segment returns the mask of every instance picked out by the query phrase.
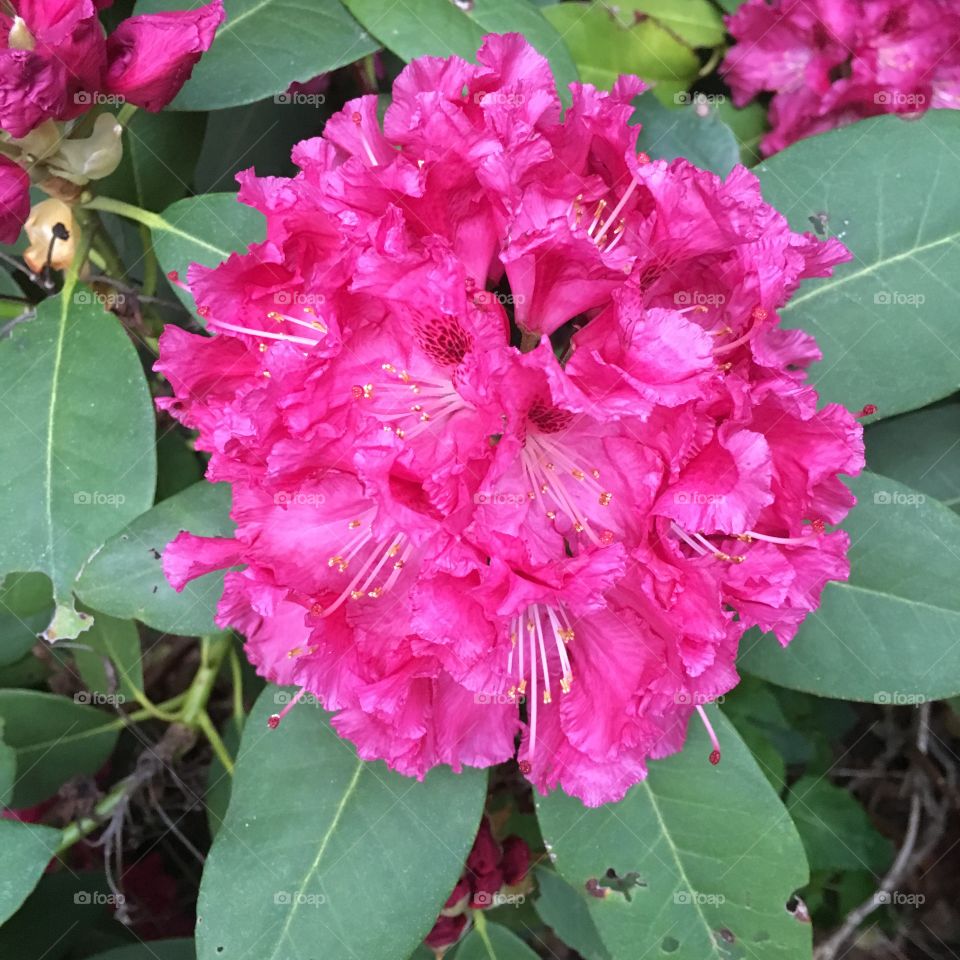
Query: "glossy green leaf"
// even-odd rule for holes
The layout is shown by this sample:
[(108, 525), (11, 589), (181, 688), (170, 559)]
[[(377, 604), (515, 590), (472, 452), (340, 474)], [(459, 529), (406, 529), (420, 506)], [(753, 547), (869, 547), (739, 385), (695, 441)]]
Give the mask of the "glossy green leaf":
[(739, 144), (741, 162), (748, 166), (753, 166), (761, 160), (759, 149), (760, 144), (767, 130), (767, 111), (762, 104), (754, 102), (740, 108), (734, 107), (729, 99), (718, 101), (717, 108), (720, 117), (732, 130)]
[(59, 845), (61, 836), (60, 831), (44, 826), (0, 819), (0, 848), (4, 852), (0, 864), (0, 925), (16, 912), (32, 891)]
[(195, 960), (196, 956), (195, 942), (191, 939), (175, 939), (171, 940), (152, 940), (148, 942), (119, 947), (94, 956), (89, 960)]
[(427, 55), (438, 56), (455, 55), (473, 62), (485, 34), (519, 32), (543, 55), (549, 60), (560, 91), (565, 92), (569, 83), (578, 80), (577, 69), (563, 38), (537, 8), (526, 0), (474, 0), (470, 3), (455, 4), (449, 0), (406, 0), (401, 4), (383, 3), (379, 0), (343, 0), (357, 19), (389, 49), (405, 60)]
[(541, 867), (536, 870), (536, 877), (538, 893), (535, 903), (536, 910), (542, 921), (551, 928), (559, 939), (576, 950), (586, 960), (609, 960), (610, 956), (599, 935), (584, 898), (575, 890), (554, 870)]
[(456, 949), (454, 960), (538, 960), (538, 956), (522, 939), (501, 924), (485, 921), (482, 928), (476, 927), (466, 936)]
[(960, 508), (960, 404), (951, 402), (868, 425), (865, 433), (867, 464), (872, 471), (892, 478), (941, 501), (955, 509)]
[(635, 112), (630, 122), (642, 124), (637, 146), (652, 157), (670, 160), (681, 157), (700, 167), (710, 170), (725, 177), (739, 160), (739, 147), (732, 131), (720, 118), (715, 107), (695, 94), (678, 94), (677, 99), (682, 105), (674, 110), (664, 106), (649, 92), (637, 99)]
[(2, 689), (0, 693), (0, 717), (4, 722), (4, 741), (17, 752), (17, 780), (14, 786), (11, 807), (32, 806), (49, 797), (67, 780), (76, 775), (94, 775), (113, 750), (122, 721), (105, 712), (53, 694), (24, 690)]
[[(248, 245), (263, 240), (265, 221), (261, 213), (239, 202), (233, 192), (190, 197), (173, 204), (163, 211), (162, 218), (165, 225), (152, 230), (154, 251), (165, 273), (173, 275), (185, 282), (189, 265), (194, 262), (211, 267), (221, 263), (234, 251), (245, 250)], [(173, 289), (188, 309), (193, 310), (195, 306), (189, 293), (175, 283)]]
[[(220, 26), (213, 44), (194, 69), (192, 76), (171, 105), (174, 110), (215, 110), (248, 103), (282, 93), (295, 81), (304, 82), (362, 58), (374, 52), (379, 46), (357, 23), (338, 0), (225, 0), (226, 22)], [(136, 13), (193, 8), (203, 5), (206, 0), (138, 0)]]
[(573, 56), (582, 80), (609, 89), (621, 74), (636, 74), (647, 80), (688, 82), (694, 78), (699, 68), (699, 60), (695, 54), (663, 27), (649, 19), (628, 29), (621, 26), (602, 4), (561, 3), (543, 10), (544, 15), (562, 35)]
[(711, 47), (720, 45), (725, 39), (725, 30), (722, 18), (716, 7), (708, 0), (617, 0), (609, 5), (616, 13), (617, 19), (626, 27), (647, 17), (670, 32), (692, 47)]
[(792, 784), (786, 803), (803, 842), (811, 870), (869, 870), (880, 875), (889, 865), (892, 854), (891, 844), (872, 824), (865, 810), (851, 793), (823, 778), (807, 776)]
[(204, 536), (229, 536), (234, 528), (229, 518), (230, 494), (228, 485), (213, 485), (204, 481), (196, 484), (156, 505), (107, 542), (86, 566), (77, 584), (77, 595), (93, 608), (124, 619), (137, 619), (158, 630), (173, 634), (198, 637), (216, 630), (213, 618), (222, 590), (224, 573), (211, 573), (191, 582), (178, 595), (167, 582), (162, 569), (162, 553), (168, 543), (183, 529)]
[(49, 623), (53, 614), (53, 601), (50, 579), (44, 574), (10, 574), (0, 586), (0, 666), (4, 666), (15, 662), (24, 656), (36, 642), (37, 637)]
[(860, 501), (843, 525), (851, 537), (849, 582), (826, 584), (819, 609), (808, 617), (789, 646), (783, 650), (773, 636), (747, 635), (741, 644), (741, 668), (778, 684), (822, 696), (889, 704), (911, 704), (960, 693), (960, 590), (956, 587), (960, 580), (960, 517), (940, 503), (886, 477), (867, 473), (849, 483)]
[(142, 657), (139, 634), (136, 626), (131, 620), (121, 620), (94, 611), (94, 626), (81, 637), (71, 651), (77, 670), (88, 689), (76, 695), (81, 703), (86, 696), (86, 702), (112, 704), (132, 700), (131, 683), (139, 689), (143, 687)]
[(112, 175), (98, 183), (98, 194), (154, 211), (163, 209), (186, 195), (191, 189), (194, 167), (198, 158), (206, 120), (203, 114), (151, 113), (140, 109), (127, 123), (123, 136), (123, 158), (120, 165)]
[(822, 231), (843, 240), (855, 257), (835, 270), (834, 277), (807, 281), (781, 313), (785, 327), (802, 327), (816, 336), (825, 359), (810, 369), (823, 400), (841, 402), (854, 410), (873, 402), (883, 417), (918, 408), (954, 392), (960, 385), (960, 356), (954, 319), (960, 309), (960, 225), (960, 187), (955, 176), (954, 156), (960, 153), (960, 116), (956, 111), (936, 110), (911, 123), (894, 116), (874, 118), (799, 142), (756, 167), (767, 200), (787, 215), (794, 229)]
[[(541, 827), (557, 871), (583, 899), (613, 960), (635, 960), (639, 951), (676, 960), (724, 960), (753, 954), (768, 960), (802, 960), (810, 955), (810, 927), (795, 920), (784, 907), (790, 897), (808, 879), (803, 849), (792, 821), (731, 724), (714, 708), (708, 708), (724, 752), (719, 766), (709, 765), (710, 742), (694, 716), (683, 752), (650, 764), (649, 778), (632, 788), (623, 801), (593, 809), (559, 792), (537, 799)], [(607, 891), (603, 897), (592, 896), (585, 887), (591, 880)]]
[[(422, 783), (389, 771), (384, 764), (359, 761), (353, 746), (339, 737), (316, 702), (298, 703), (276, 731), (267, 731), (266, 720), (292, 693), (269, 686), (258, 700), (244, 729), (226, 820), (218, 832), (204, 870), (198, 909), (198, 956), (203, 960), (238, 960), (249, 957), (250, 943), (257, 943), (257, 960), (287, 960), (291, 957), (338, 957), (346, 944), (357, 957), (408, 957), (432, 926), (438, 912), (457, 879), (474, 838), (486, 791), (485, 772), (468, 768), (458, 776), (445, 767), (432, 770)], [(371, 890), (389, 892), (375, 897), (376, 909), (371, 909)]]
[(52, 298), (39, 305), (36, 318), (15, 328), (10, 337), (0, 342), (0, 418), (5, 422), (0, 447), (0, 486), (4, 491), (4, 508), (0, 522), (0, 573), (38, 571), (49, 574), (61, 613), (47, 635), (75, 636), (84, 625), (73, 611), (71, 586), (83, 562), (98, 546), (152, 503), (155, 483), (154, 412), (137, 352), (115, 317), (93, 302), (89, 291), (77, 290), (71, 299)]
[(157, 501), (162, 501), (200, 481), (203, 476), (203, 465), (199, 455), (188, 445), (188, 441), (179, 428), (171, 428), (158, 438), (157, 451), (158, 456)]
[(16, 751), (4, 741), (3, 737), (5, 722), (0, 716), (0, 808), (8, 806), (12, 795), (16, 769)]

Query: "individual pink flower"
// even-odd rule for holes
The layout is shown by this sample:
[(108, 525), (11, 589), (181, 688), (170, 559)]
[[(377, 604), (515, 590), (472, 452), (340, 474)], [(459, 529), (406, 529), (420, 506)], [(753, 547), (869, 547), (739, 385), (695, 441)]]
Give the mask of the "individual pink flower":
[(960, 108), (960, 12), (951, 0), (774, 0), (747, 0), (726, 22), (736, 42), (728, 51), (722, 70), (733, 91), (735, 103), (740, 107), (762, 92), (773, 93), (769, 116), (772, 129), (762, 142), (762, 151), (769, 156), (797, 140), (870, 116), (888, 113), (915, 115), (930, 108)]
[(30, 183), (29, 176), (21, 167), (4, 157), (0, 157), (0, 243), (14, 243), (19, 235), (22, 227), (29, 215), (30, 209), (29, 187)]
[(294, 178), (241, 177), (241, 199), (265, 213), (267, 239), (213, 269), (193, 266), (187, 279), (211, 336), (167, 328), (158, 365), (173, 390), (159, 404), (198, 433), (197, 448), (209, 453), (208, 479), (232, 484), (234, 537), (177, 536), (164, 555), (166, 574), (178, 590), (208, 571), (230, 567), (217, 621), (245, 633), (247, 655), (265, 678), (318, 696), (360, 755), (420, 778), (436, 764), (487, 766), (513, 758), (538, 791), (561, 788), (593, 806), (621, 798), (655, 760), (681, 749), (691, 716), (737, 683), (736, 652), (744, 629), (755, 624), (788, 641), (829, 579), (846, 576), (845, 536), (831, 531), (854, 502), (838, 475), (858, 473), (863, 461), (860, 426), (838, 405), (820, 409), (803, 370), (818, 354), (810, 337), (780, 330), (778, 313), (805, 277), (824, 276), (848, 255), (840, 243), (794, 233), (742, 167), (723, 180), (682, 160), (667, 163), (636, 155), (629, 103), (640, 81), (622, 78), (609, 94), (578, 84), (563, 120), (547, 64), (521, 37), (487, 37), (475, 66), (455, 58), (416, 60), (400, 75), (381, 130), (374, 96), (352, 101), (328, 122), (324, 136), (296, 146)]
[(102, 84), (106, 93), (122, 97), (128, 102), (152, 111), (159, 111), (173, 99), (190, 76), (201, 55), (210, 47), (217, 29), (225, 18), (222, 0), (213, 0), (205, 6), (191, 10), (164, 12), (135, 16), (123, 21), (106, 41), (108, 63)]

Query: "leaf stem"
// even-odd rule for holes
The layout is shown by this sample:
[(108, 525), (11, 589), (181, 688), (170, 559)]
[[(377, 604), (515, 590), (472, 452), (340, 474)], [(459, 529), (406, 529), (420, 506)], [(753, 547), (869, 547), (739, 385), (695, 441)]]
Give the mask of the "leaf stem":
[(203, 711), (199, 716), (198, 721), (200, 729), (207, 738), (217, 757), (225, 769), (228, 775), (232, 778), (234, 774), (234, 761), (207, 712)]
[(489, 960), (497, 960), (496, 952), (490, 939), (487, 927), (487, 922), (482, 910), (474, 910), (472, 918), (474, 926), (478, 935), (484, 944)]
[(83, 205), (85, 209), (113, 213), (141, 224), (150, 229), (168, 229), (168, 224), (160, 215), (128, 203), (107, 197), (95, 197)]

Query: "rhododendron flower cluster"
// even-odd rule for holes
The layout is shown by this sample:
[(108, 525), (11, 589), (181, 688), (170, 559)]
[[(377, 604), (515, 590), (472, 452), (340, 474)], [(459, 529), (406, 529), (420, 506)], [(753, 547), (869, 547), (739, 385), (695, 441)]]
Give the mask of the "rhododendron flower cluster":
[(494, 835), (488, 818), (484, 816), (463, 872), (425, 941), (426, 945), (439, 953), (460, 939), (466, 928), (470, 917), (469, 910), (484, 910), (516, 901), (517, 896), (522, 898), (530, 862), (530, 848), (520, 836), (512, 835), (499, 842)]
[(97, 15), (112, 0), (0, 0), (0, 242), (12, 242), (26, 218), (28, 180), (21, 171), (10, 171), (14, 160), (39, 182), (55, 177), (80, 185), (113, 172), (121, 158), (120, 127), (109, 113), (99, 116), (93, 131), (74, 131), (70, 123), (98, 106), (126, 103), (157, 112), (177, 95), (203, 52), (207, 51), (224, 16), (222, 0), (215, 0), (198, 9), (139, 15), (126, 19), (107, 37)]
[(855, 502), (837, 475), (861, 470), (861, 426), (837, 404), (819, 408), (804, 368), (820, 355), (808, 334), (781, 329), (777, 312), (805, 277), (824, 276), (848, 254), (838, 242), (794, 233), (742, 167), (723, 180), (684, 161), (653, 161), (636, 151), (637, 127), (627, 124), (640, 81), (623, 76), (609, 93), (579, 84), (563, 117), (548, 64), (518, 35), (488, 36), (474, 65), (456, 58), (414, 60), (397, 79), (381, 130), (374, 96), (354, 100), (328, 121), (324, 136), (296, 146), (294, 178), (241, 177), (240, 198), (266, 215), (267, 239), (211, 270), (194, 264), (186, 278), (211, 337), (168, 326), (157, 366), (174, 390), (160, 405), (199, 433), (198, 448), (209, 453), (208, 479), (232, 485), (234, 537), (205, 538), (182, 532), (165, 552), (165, 572), (177, 589), (214, 569), (229, 568), (217, 620), (244, 633), (248, 656), (266, 678), (317, 695), (361, 755), (418, 777), (437, 764), (486, 766), (517, 757), (522, 771), (541, 792), (560, 787), (591, 805), (619, 799), (656, 759), (681, 749), (692, 713), (736, 684), (735, 657), (742, 632), (755, 624), (787, 644), (829, 580), (847, 577), (847, 536), (831, 529)]
[(749, 0), (727, 19), (728, 29), (737, 42), (728, 51), (722, 70), (733, 91), (735, 104), (741, 106), (762, 92), (773, 92), (769, 116), (772, 129), (761, 144), (765, 154), (775, 153), (797, 140), (867, 117), (889, 113), (914, 115), (928, 109), (960, 107), (960, 8), (951, 0), (773, 0)]

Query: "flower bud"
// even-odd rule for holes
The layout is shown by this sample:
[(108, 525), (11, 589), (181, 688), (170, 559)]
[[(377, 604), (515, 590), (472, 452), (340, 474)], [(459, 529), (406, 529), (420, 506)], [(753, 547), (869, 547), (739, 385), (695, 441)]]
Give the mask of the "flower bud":
[(63, 270), (69, 267), (75, 255), (79, 238), (79, 229), (70, 206), (59, 200), (50, 198), (34, 205), (24, 227), (31, 245), (23, 253), (24, 260), (32, 271), (39, 273), (48, 265), (57, 270)]
[(122, 158), (122, 137), (123, 129), (112, 114), (106, 113), (97, 117), (92, 134), (87, 138), (63, 141), (57, 154), (49, 163), (51, 171), (57, 175), (74, 183), (81, 184), (93, 179), (100, 179), (109, 175), (116, 169)]
[(8, 37), (8, 48), (12, 50), (21, 50), (32, 51), (35, 47), (35, 40), (22, 17), (16, 16), (13, 21)]

